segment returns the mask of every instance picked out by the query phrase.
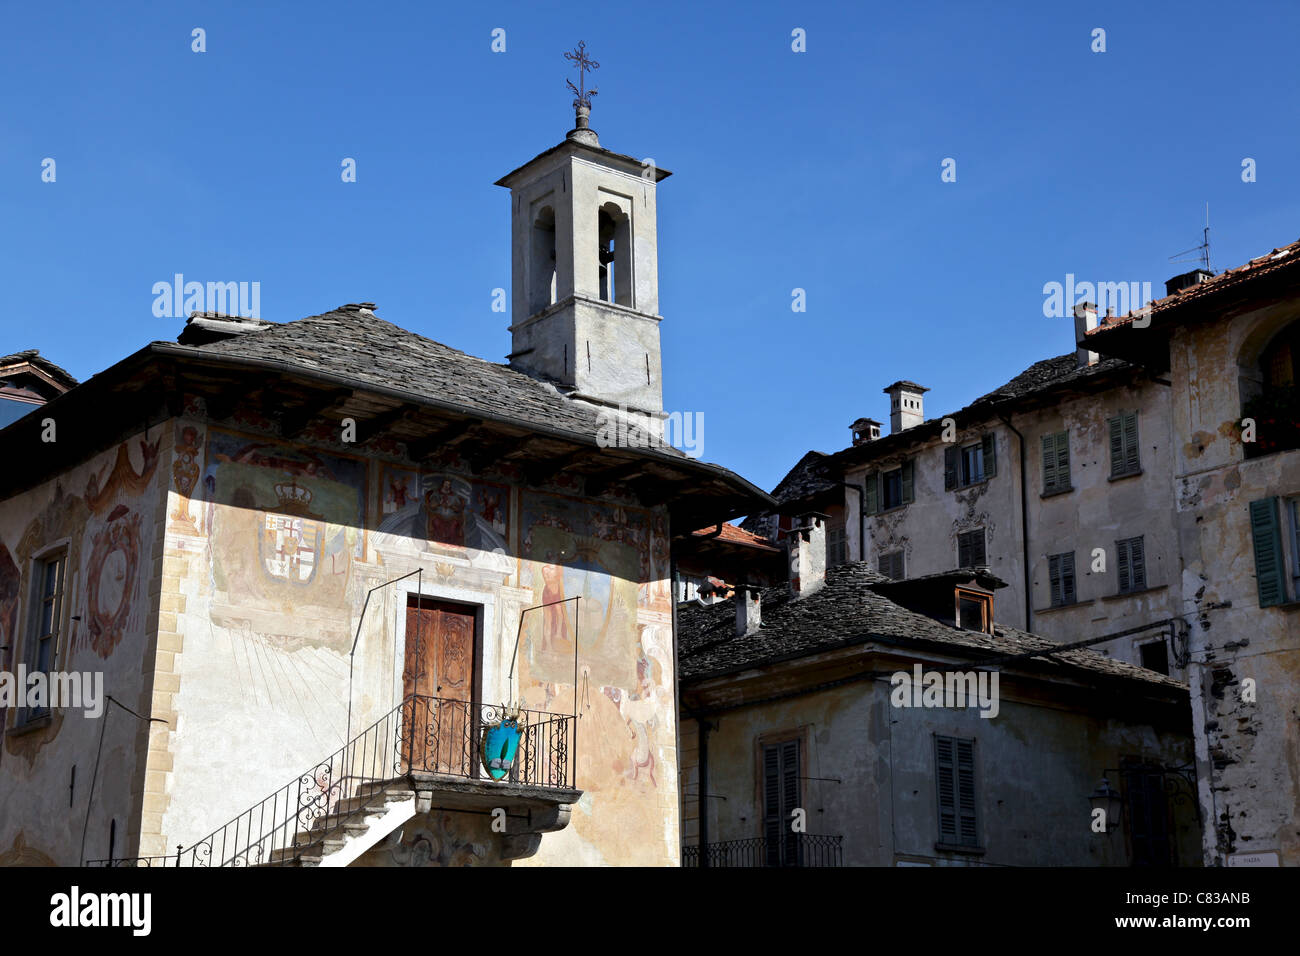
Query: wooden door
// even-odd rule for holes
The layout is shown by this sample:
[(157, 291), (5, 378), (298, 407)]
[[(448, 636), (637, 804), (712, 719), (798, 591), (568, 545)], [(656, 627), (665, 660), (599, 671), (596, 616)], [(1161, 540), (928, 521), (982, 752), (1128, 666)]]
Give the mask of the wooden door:
[(408, 601), (405, 638), (404, 695), (407, 700), (404, 710), (404, 761), (408, 770), (473, 776), (476, 765), (477, 714), (474, 702), (475, 616), (472, 608), (413, 596)]

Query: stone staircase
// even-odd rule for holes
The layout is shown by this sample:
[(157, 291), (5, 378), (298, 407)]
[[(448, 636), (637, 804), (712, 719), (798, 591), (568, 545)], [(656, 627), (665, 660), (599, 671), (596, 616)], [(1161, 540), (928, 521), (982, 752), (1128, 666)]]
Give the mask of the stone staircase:
[(396, 831), (416, 814), (416, 793), (408, 779), (397, 779), (388, 782), (364, 785), (365, 792), (339, 802), (329, 813), (312, 820), (308, 828), (297, 833), (291, 846), (275, 850), (261, 866), (346, 867)]

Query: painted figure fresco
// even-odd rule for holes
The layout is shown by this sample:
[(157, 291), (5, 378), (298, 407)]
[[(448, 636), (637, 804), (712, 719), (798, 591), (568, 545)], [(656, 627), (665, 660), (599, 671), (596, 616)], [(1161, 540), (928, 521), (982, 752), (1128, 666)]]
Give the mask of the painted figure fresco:
[(443, 551), (462, 552), (468, 548), (486, 552), (508, 553), (508, 487), (445, 473), (418, 475), (414, 472), (385, 466), (381, 475), (383, 518), (377, 529), (376, 546), (380, 551), (397, 551), (410, 544), (400, 538), (415, 539)]

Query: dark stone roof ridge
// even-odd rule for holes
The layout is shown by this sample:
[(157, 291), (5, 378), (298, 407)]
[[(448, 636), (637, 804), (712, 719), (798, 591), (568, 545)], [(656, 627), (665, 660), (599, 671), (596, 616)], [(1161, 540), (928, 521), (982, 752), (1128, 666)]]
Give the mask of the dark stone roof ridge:
[[(877, 640), (896, 646), (942, 647), (954, 654), (970, 653), (973, 666), (983, 658), (1022, 653), (1058, 646), (1058, 642), (1004, 625), (995, 625), (994, 634), (958, 629), (896, 604), (872, 586), (891, 580), (860, 561), (829, 568), (823, 588), (800, 599), (784, 587), (761, 589), (761, 628), (744, 636), (734, 635), (735, 607), (733, 598), (707, 606), (689, 605), (678, 608), (679, 666), (682, 680), (692, 681)], [(1087, 649), (1077, 649), (1030, 661), (1030, 665), (1066, 668), (1076, 676), (1126, 678), (1182, 689), (1180, 681), (1113, 659)]]

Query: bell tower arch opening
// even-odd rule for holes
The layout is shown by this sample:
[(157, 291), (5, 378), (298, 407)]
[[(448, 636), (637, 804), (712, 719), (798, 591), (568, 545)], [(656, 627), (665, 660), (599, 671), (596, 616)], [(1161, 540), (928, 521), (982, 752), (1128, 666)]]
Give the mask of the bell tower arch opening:
[(618, 204), (612, 201), (601, 204), (598, 213), (599, 282), (599, 299), (628, 307), (634, 307), (630, 246), (631, 242), (630, 218)]
[(549, 205), (543, 205), (533, 214), (530, 241), (528, 308), (530, 316), (545, 310), (556, 303), (556, 226), (554, 208)]

